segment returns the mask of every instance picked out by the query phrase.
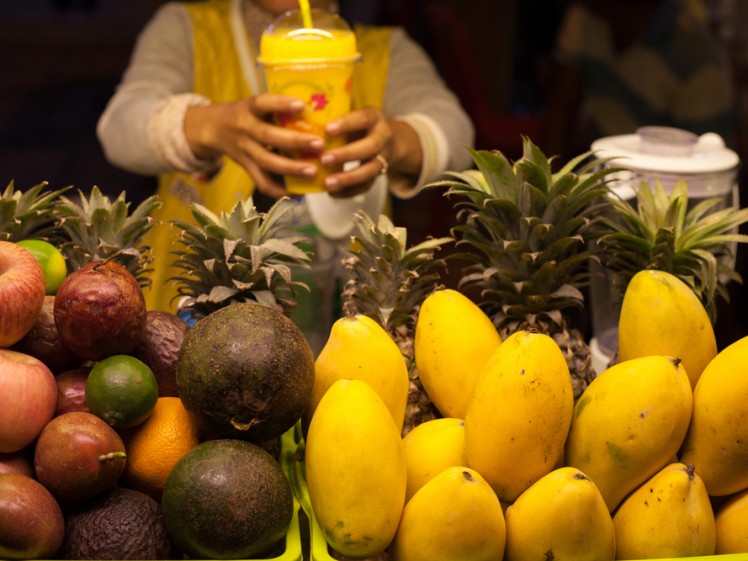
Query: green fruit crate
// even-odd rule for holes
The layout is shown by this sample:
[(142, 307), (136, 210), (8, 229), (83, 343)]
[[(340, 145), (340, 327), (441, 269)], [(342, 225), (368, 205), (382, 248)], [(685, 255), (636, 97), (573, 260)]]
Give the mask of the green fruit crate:
[(330, 554), (327, 542), (317, 520), (313, 513), (306, 483), (304, 461), (305, 444), (297, 432), (297, 436), (298, 442), (294, 453), (292, 457), (292, 462), (290, 472), (290, 478), (291, 484), (295, 497), (299, 502), (309, 522), (309, 554), (308, 561), (336, 561)]
[(293, 470), (295, 466), (294, 459), (298, 445), (297, 440), (298, 431), (297, 427), (293, 427), (281, 436), (281, 450), (279, 460), (281, 466), (291, 486), (294, 497), (294, 513), (287, 533), (285, 537), (285, 548), (283, 553), (275, 557), (269, 558), (270, 561), (304, 561), (302, 546), (301, 531), (299, 515), (299, 511), (301, 507), (293, 483)]
[[(331, 555), (325, 536), (313, 513), (305, 478), (304, 457), (305, 445), (297, 432), (295, 437), (297, 442), (295, 452), (291, 456), (290, 479), (294, 493), (309, 521), (309, 545), (310, 553), (307, 561), (336, 561)], [(653, 559), (648, 561), (702, 561), (748, 561), (748, 553), (705, 556), (682, 558), (667, 558)]]

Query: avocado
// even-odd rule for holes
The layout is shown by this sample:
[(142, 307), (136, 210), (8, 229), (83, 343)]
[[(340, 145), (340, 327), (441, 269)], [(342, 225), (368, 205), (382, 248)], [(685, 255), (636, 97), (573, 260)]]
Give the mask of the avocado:
[(113, 490), (88, 501), (67, 505), (63, 513), (65, 521), (65, 538), (56, 558), (63, 559), (117, 559), (121, 560), (140, 559), (160, 560), (165, 559), (181, 559), (182, 555), (169, 537), (160, 504), (144, 493), (124, 487), (118, 487)]
[(161, 502), (168, 531), (175, 543), (191, 559), (243, 559), (258, 558), (278, 549), (292, 521), (294, 505), (290, 485), (279, 463), (262, 448), (249, 442), (232, 439), (221, 439), (202, 442), (180, 459), (167, 477)]
[(186, 333), (178, 358), (176, 379), (178, 394), (186, 408), (207, 438), (232, 438), (259, 444), (281, 436), (299, 420), (307, 407), (314, 381), (314, 357), (311, 347), (300, 329), (278, 309), (250, 302), (230, 304), (202, 318)]

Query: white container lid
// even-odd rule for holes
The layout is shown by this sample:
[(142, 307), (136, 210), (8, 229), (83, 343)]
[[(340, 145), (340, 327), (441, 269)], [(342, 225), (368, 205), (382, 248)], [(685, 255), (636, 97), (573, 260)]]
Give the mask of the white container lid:
[(739, 163), (739, 157), (735, 152), (726, 147), (722, 138), (717, 133), (707, 133), (699, 136), (684, 130), (668, 127), (642, 127), (634, 134), (610, 136), (599, 139), (592, 143), (591, 148), (598, 158), (616, 158), (605, 165), (612, 167), (619, 166), (637, 171), (682, 175), (694, 175), (726, 172), (735, 170)]

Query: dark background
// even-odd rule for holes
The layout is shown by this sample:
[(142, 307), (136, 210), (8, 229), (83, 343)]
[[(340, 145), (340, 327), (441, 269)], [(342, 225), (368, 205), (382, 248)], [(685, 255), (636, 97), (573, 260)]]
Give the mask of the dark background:
[[(12, 180), (21, 191), (45, 180), (54, 188), (72, 185), (86, 192), (95, 184), (112, 198), (124, 191), (134, 204), (154, 191), (156, 181), (119, 170), (106, 162), (95, 135), (95, 125), (126, 66), (137, 34), (163, 1), (159, 0), (0, 0), (0, 188)], [(544, 94), (553, 87), (549, 56), (566, 0), (399, 0), (361, 1), (341, 0), (341, 11), (350, 21), (402, 25), (430, 54), (441, 74), (457, 94), (476, 125), (476, 148), (501, 150), (511, 158), (519, 156), (521, 132), (535, 139), (541, 127)], [(723, 42), (733, 64), (739, 113), (738, 136), (730, 144), (743, 161), (748, 161), (748, 43), (739, 31), (748, 25), (748, 8), (731, 0), (707, 0), (716, 33)], [(454, 218), (445, 198), (434, 192), (426, 192), (409, 201), (395, 201), (395, 221), (409, 228), (409, 239), (416, 242), (428, 235), (446, 236)], [(717, 334), (723, 344), (748, 334), (748, 289), (734, 284), (731, 288), (732, 304), (721, 308)], [(747, 249), (739, 248), (737, 270), (748, 278)], [(741, 192), (745, 193), (748, 182), (744, 165), (740, 171)]]

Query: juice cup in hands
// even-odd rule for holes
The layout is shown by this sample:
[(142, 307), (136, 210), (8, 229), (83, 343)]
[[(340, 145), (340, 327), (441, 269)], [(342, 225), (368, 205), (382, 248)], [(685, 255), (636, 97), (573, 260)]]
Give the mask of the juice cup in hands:
[[(359, 58), (354, 34), (346, 23), (336, 15), (319, 10), (312, 10), (313, 27), (304, 27), (300, 11), (294, 10), (283, 15), (266, 30), (261, 37), (259, 61), (264, 68), (268, 92), (299, 97), (306, 105), (301, 113), (276, 115), (276, 123), (284, 127), (321, 136), (325, 142), (325, 151), (345, 144), (345, 139), (341, 137), (328, 137), (325, 131), (325, 124), (350, 112), (352, 77), (355, 65)], [(286, 188), (291, 194), (302, 194), (324, 191), (323, 184), (325, 178), (333, 169), (322, 166), (316, 153), (299, 152), (286, 155), (315, 164), (319, 172), (313, 177), (285, 176)]]

